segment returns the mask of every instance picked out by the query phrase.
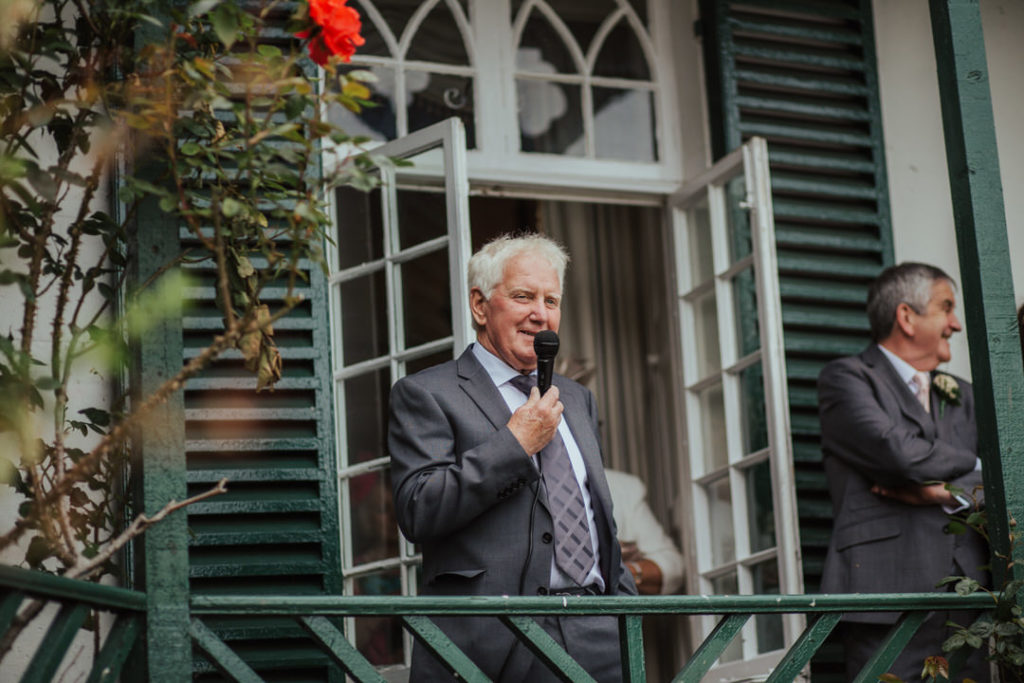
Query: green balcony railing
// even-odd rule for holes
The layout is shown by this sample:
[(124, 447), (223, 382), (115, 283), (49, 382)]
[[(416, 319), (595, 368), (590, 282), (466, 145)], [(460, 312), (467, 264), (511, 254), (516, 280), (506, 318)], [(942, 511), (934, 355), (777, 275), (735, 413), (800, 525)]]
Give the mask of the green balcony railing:
[[(701, 680), (750, 618), (760, 614), (803, 613), (809, 625), (773, 669), (768, 682), (795, 680), (846, 612), (899, 612), (903, 613), (883, 645), (857, 678), (858, 683), (879, 680), (931, 610), (991, 610), (993, 599), (985, 594), (926, 593), (918, 594), (586, 597), (446, 597), (192, 596), (190, 612), (190, 637), (223, 674), (236, 681), (253, 682), (264, 680), (208, 623), (226, 617), (274, 617), (292, 620), (309, 634), (312, 642), (357, 681), (383, 683), (383, 676), (351, 643), (335, 623), (342, 617), (384, 616), (400, 619), (405, 629), (463, 679), (473, 682), (489, 680), (430, 619), (436, 616), (495, 616), (564, 679), (573, 683), (593, 680), (538, 624), (533, 617), (544, 615), (602, 615), (619, 617), (625, 681), (646, 681), (641, 622), (646, 615), (719, 615), (717, 626), (672, 680), (693, 683)], [(146, 597), (144, 593), (0, 565), (0, 633), (6, 633), (24, 606), (34, 599), (62, 605), (39, 644), (20, 681), (51, 681), (74, 637), (93, 609), (113, 613), (116, 619), (94, 661), (88, 682), (117, 680), (125, 660), (144, 626)], [(955, 655), (950, 662), (952, 673), (960, 666)]]
[[(115, 619), (92, 666), (87, 682), (94, 683), (118, 680), (123, 665), (144, 625), (146, 598), (145, 593), (57, 576), (43, 572), (0, 565), (0, 635), (7, 634), (17, 621), (18, 617), (35, 602), (60, 604), (60, 608), (42, 639), (35, 644), (35, 651), (20, 680), (24, 683), (48, 683), (53, 680), (66, 652), (92, 612), (96, 610), (113, 614)], [(15, 648), (27, 647), (27, 633), (13, 643)]]
[[(386, 679), (357, 651), (334, 622), (337, 617), (384, 616), (400, 618), (405, 629), (466, 682), (490, 681), (429, 618), (435, 616), (495, 616), (565, 680), (574, 683), (593, 680), (531, 617), (546, 615), (603, 615), (619, 617), (625, 681), (646, 681), (643, 654), (642, 620), (645, 615), (720, 615), (722, 619), (673, 680), (678, 682), (695, 683), (702, 679), (749, 618), (757, 614), (804, 613), (809, 624), (768, 677), (770, 683), (795, 680), (841, 618), (847, 612), (902, 612), (901, 617), (882, 646), (857, 679), (858, 683), (877, 680), (890, 666), (931, 609), (976, 610), (993, 608), (992, 598), (984, 594), (927, 593), (917, 594), (585, 597), (420, 597), (194, 596), (191, 600), (191, 634), (196, 644), (211, 658), (219, 669), (238, 681), (253, 682), (264, 680), (203, 622), (209, 617), (290, 617), (309, 633), (313, 641), (355, 680), (364, 683), (383, 683)], [(952, 672), (959, 668), (960, 662), (955, 655), (950, 662)]]

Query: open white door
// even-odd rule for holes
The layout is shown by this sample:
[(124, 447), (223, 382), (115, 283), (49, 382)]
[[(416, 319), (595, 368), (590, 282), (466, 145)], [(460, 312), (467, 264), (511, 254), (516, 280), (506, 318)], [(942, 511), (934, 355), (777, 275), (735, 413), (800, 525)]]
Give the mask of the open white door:
[[(419, 559), (415, 547), (400, 536), (391, 504), (390, 470), (386, 444), (389, 389), (400, 377), (459, 355), (472, 338), (465, 273), (470, 250), (469, 233), (468, 184), (465, 167), (465, 134), (461, 122), (454, 117), (373, 149), (376, 157), (408, 160), (411, 166), (382, 163), (380, 187), (367, 194), (351, 188), (338, 189), (335, 200), (336, 227), (328, 248), (332, 348), (342, 567), (346, 594), (379, 595), (414, 594)], [(347, 619), (346, 634), (376, 666), (407, 664), (410, 643), (396, 620), (381, 618)]]
[[(767, 149), (764, 139), (753, 138), (674, 194), (668, 203), (676, 245), (677, 298), (680, 316), (688, 465), (680, 490), (691, 506), (695, 556), (689, 578), (689, 592), (703, 594), (744, 594), (799, 593), (803, 591), (788, 409), (785, 365)], [(804, 627), (803, 615), (768, 615), (752, 618), (709, 673), (708, 680), (756, 679), (773, 668)], [(707, 616), (695, 623), (695, 646), (712, 630), (719, 617)]]

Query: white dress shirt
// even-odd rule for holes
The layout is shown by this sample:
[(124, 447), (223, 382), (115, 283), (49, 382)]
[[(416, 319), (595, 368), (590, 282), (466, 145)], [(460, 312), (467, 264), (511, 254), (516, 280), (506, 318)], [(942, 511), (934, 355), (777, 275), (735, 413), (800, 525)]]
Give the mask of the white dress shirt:
[[(588, 485), (588, 479), (585, 465), (579, 448), (563, 415), (557, 427), (570, 459), (573, 470), (580, 487), (586, 511), (592, 544), (595, 555), (595, 562), (588, 575), (587, 584), (595, 583), (602, 592), (605, 586), (600, 570), (600, 553), (594, 512)], [(521, 374), (478, 343), (473, 343), (472, 348), (475, 357), (479, 361), (498, 389), (512, 413), (527, 402), (527, 397), (518, 389), (511, 384), (510, 380)], [(550, 577), (550, 589), (555, 590), (574, 587), (576, 583), (558, 568), (553, 554)], [(536, 458), (532, 458), (535, 466), (537, 466)], [(532, 374), (536, 376), (536, 370)]]

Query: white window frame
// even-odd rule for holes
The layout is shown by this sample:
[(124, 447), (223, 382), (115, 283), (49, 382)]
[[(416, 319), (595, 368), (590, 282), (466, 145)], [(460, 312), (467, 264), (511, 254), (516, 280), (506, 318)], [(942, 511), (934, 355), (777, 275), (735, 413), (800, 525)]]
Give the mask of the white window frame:
[[(666, 195), (678, 187), (681, 176), (677, 107), (669, 3), (655, 0), (648, 2), (648, 36), (638, 39), (650, 58), (651, 78), (647, 81), (604, 79), (583, 74), (568, 76), (567, 81), (651, 89), (656, 123), (654, 134), (659, 161), (650, 163), (568, 157), (563, 155), (520, 152), (516, 89), (515, 44), (520, 27), (513, 25), (510, 0), (469, 0), (468, 24), (453, 0), (424, 0), (400, 35), (383, 34), (392, 56), (354, 54), (351, 63), (358, 66), (381, 66), (396, 70), (396, 84), (403, 78), (402, 67), (474, 78), (476, 149), (466, 152), (468, 174), (478, 186), (506, 186), (548, 193), (552, 188), (575, 188), (596, 191)], [(452, 10), (470, 65), (453, 65), (408, 61), (403, 58), (425, 16), (435, 7), (445, 4)], [(405, 110), (396, 111), (396, 125), (400, 135), (407, 128)], [(366, 0), (364, 23), (379, 17), (379, 12)], [(590, 65), (597, 56), (577, 54), (578, 58)], [(537, 4), (538, 0), (527, 0), (519, 14)], [(625, 15), (621, 7), (614, 16)], [(585, 108), (584, 117), (592, 116)]]
[[(681, 474), (680, 491), (687, 491), (694, 537), (688, 576), (690, 594), (712, 594), (712, 580), (735, 571), (740, 594), (753, 593), (750, 567), (776, 557), (781, 594), (803, 593), (799, 531), (795, 495), (785, 362), (767, 147), (763, 138), (753, 138), (680, 189), (668, 201), (669, 219), (673, 227), (682, 354), (682, 373), (689, 469)], [(713, 667), (715, 680), (732, 680), (763, 674), (777, 664), (805, 627), (803, 614), (783, 615), (783, 649), (758, 654), (754, 619), (749, 620), (737, 637), (741, 639), (741, 659)], [(744, 471), (767, 460), (770, 464), (776, 545), (772, 548), (750, 553)], [(739, 372), (761, 362), (769, 447), (753, 453), (744, 453), (740, 442), (741, 422)], [(719, 382), (723, 391), (728, 465), (707, 472), (705, 468), (700, 392)], [(754, 275), (761, 348), (738, 358), (732, 277), (752, 267)], [(708, 484), (728, 481), (733, 521), (733, 560), (713, 567)], [(748, 211), (753, 252), (730, 263), (726, 184), (742, 174), (747, 196), (739, 207)], [(704, 342), (696, 336), (696, 303), (713, 291), (716, 298), (719, 370), (702, 377), (697, 366), (698, 348)], [(693, 219), (687, 210), (707, 201), (714, 269), (710, 280), (695, 282), (689, 249)], [(721, 616), (711, 615), (696, 618), (694, 648), (710, 633)]]
[[(421, 558), (414, 545), (401, 538), (398, 556), (354, 567), (352, 547), (349, 480), (369, 472), (386, 470), (391, 462), (388, 455), (350, 466), (347, 441), (344, 380), (373, 371), (388, 369), (392, 384), (406, 374), (408, 361), (449, 349), (455, 357), (474, 337), (468, 310), (468, 289), (465, 276), (470, 251), (468, 193), (465, 158), (465, 130), (460, 120), (451, 118), (375, 148), (374, 155), (383, 158), (408, 158), (423, 155), (429, 158), (431, 189), (445, 192), (447, 212), (447, 229), (445, 235), (402, 249), (399, 243), (397, 193), (411, 184), (419, 189), (415, 176), (423, 176), (421, 169), (396, 167), (387, 163), (381, 166), (381, 203), (384, 234), (382, 258), (344, 269), (337, 269), (340, 240), (329, 241), (327, 245), (329, 310), (336, 313), (341, 310), (340, 286), (344, 282), (383, 270), (385, 275), (389, 337), (387, 354), (350, 365), (345, 363), (340, 314), (331, 320), (332, 367), (334, 386), (336, 459), (337, 463), (339, 519), (341, 524), (342, 570), (345, 594), (353, 594), (354, 582), (361, 576), (397, 567), (400, 571), (402, 595), (416, 594), (418, 568)], [(448, 249), (453, 334), (410, 348), (405, 346), (401, 263), (440, 249)], [(347, 617), (344, 627), (351, 642), (355, 644), (355, 618)], [(332, 201), (333, 225), (340, 226), (336, 202)], [(407, 663), (410, 650), (409, 635), (405, 634), (405, 658)], [(443, 188), (438, 187), (437, 179), (442, 178)]]

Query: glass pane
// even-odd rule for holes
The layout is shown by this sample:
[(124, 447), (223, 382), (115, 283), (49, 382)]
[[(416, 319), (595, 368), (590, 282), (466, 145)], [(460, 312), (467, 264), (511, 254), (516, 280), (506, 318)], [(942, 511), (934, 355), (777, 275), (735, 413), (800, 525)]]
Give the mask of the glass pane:
[[(422, 3), (422, 0), (374, 0), (373, 5), (377, 8), (384, 19), (387, 26), (396, 38), (400, 38), (412, 16)], [(369, 14), (360, 9), (360, 15), (365, 16)], [(364, 35), (369, 44), (369, 36)]]
[(756, 293), (756, 288), (753, 267), (742, 269), (731, 281), (736, 324), (737, 354), (740, 358), (760, 349), (759, 326)]
[[(736, 574), (732, 573), (712, 580), (712, 590), (714, 595), (734, 595), (738, 594), (738, 582)], [(719, 660), (721, 662), (725, 662), (736, 661), (742, 659), (742, 632), (739, 632), (734, 638), (729, 645), (723, 652)]]
[(452, 319), (448, 257), (447, 250), (439, 250), (408, 262), (401, 265), (403, 301), (404, 339), (405, 349), (452, 335)]
[(743, 428), (743, 449), (745, 455), (769, 447), (766, 412), (764, 398), (763, 372), (761, 363), (759, 362), (740, 372), (739, 376), (741, 407), (741, 424)]
[(452, 359), (453, 357), (451, 349), (408, 361), (406, 365), (406, 373), (411, 374), (430, 367), (434, 366)]
[(446, 235), (447, 231), (447, 211), (445, 194), (441, 192), (428, 192), (397, 189), (396, 194), (396, 202), (397, 206), (399, 243), (401, 249), (405, 249), (425, 241)]
[(713, 291), (694, 302), (693, 308), (695, 328), (694, 332), (697, 348), (697, 370), (699, 378), (703, 378), (721, 369), (716, 298)]
[(747, 192), (744, 175), (742, 173), (725, 183), (727, 232), (730, 252), (730, 264), (749, 255), (752, 251), (752, 247), (749, 220), (749, 210), (742, 208), (741, 203), (746, 202)]
[(406, 54), (406, 59), (457, 65), (468, 65), (469, 61), (463, 38), (455, 19), (446, 3), (442, 1), (437, 4), (420, 25)]
[[(375, 106), (365, 107), (357, 114), (338, 104), (332, 102), (328, 107), (328, 121), (341, 127), (349, 136), (364, 136), (372, 140), (383, 141), (395, 139), (397, 135), (397, 127), (395, 110), (395, 77), (393, 69), (381, 66), (371, 67), (348, 67), (349, 70), (356, 68), (367, 69), (377, 75), (378, 81), (369, 85), (371, 92), (370, 99)], [(331, 84), (332, 90), (337, 91), (337, 81)]]
[(704, 458), (704, 471), (709, 472), (724, 466), (728, 463), (727, 443), (725, 429), (725, 411), (722, 387), (719, 383), (703, 390), (699, 397)]
[(336, 195), (339, 215), (344, 217), (337, 230), (338, 269), (344, 269), (370, 261), (383, 258), (383, 228), (381, 210), (381, 194), (379, 188), (368, 193), (346, 186), (336, 189)]
[(578, 69), (566, 44), (562, 37), (539, 11), (533, 11), (524, 28), (519, 46), (516, 51), (516, 68), (520, 71), (539, 73), (576, 73)]
[(345, 430), (347, 438), (347, 461), (342, 465), (352, 465), (386, 456), (386, 438), (389, 389), (390, 391), (389, 371), (385, 369), (371, 372), (344, 381), (345, 413)]
[[(359, 11), (362, 24), (360, 34), (365, 40), (364, 45), (359, 46), (353, 59), (357, 60), (363, 55), (386, 56), (391, 56), (384, 39), (382, 28), (375, 23), (373, 19), (360, 5), (353, 2), (352, 6)], [(373, 3), (382, 11), (386, 19), (391, 5), (396, 4), (386, 1)]]
[(713, 566), (719, 566), (736, 560), (734, 528), (731, 501), (731, 492), (729, 478), (725, 477), (709, 485), (707, 491), (708, 498)]
[(353, 566), (357, 566), (399, 556), (399, 535), (392, 502), (390, 470), (378, 470), (353, 477), (348, 480), (352, 528), (351, 539)]
[(548, 0), (549, 5), (567, 26), (582, 49), (585, 53), (589, 47), (594, 35), (605, 18), (617, 8), (615, 0), (588, 0), (584, 3), (577, 0)]
[(655, 124), (652, 92), (643, 90), (628, 90), (593, 87), (596, 157), (601, 158), (618, 159), (641, 162), (653, 162), (657, 160), (655, 137)]
[[(757, 636), (757, 652), (762, 653), (782, 649), (784, 645), (782, 614), (763, 614), (755, 616), (755, 628)], [(774, 559), (751, 567), (754, 594), (780, 594), (777, 563)]]
[(775, 527), (770, 468), (769, 462), (765, 460), (747, 470), (745, 474), (750, 546), (750, 552), (755, 553), (773, 547), (775, 543)]
[(384, 355), (388, 352), (388, 337), (389, 333), (385, 279), (383, 269), (368, 275), (344, 282), (339, 285), (343, 341), (343, 365), (350, 365), (372, 358)]
[(650, 71), (638, 37), (624, 17), (615, 26), (606, 37), (598, 55), (593, 71), (594, 75), (598, 76), (642, 80), (650, 80)]
[(705, 194), (699, 202), (687, 211), (687, 222), (689, 241), (690, 264), (692, 275), (691, 288), (696, 286), (712, 278), (714, 273), (714, 264), (712, 246), (710, 217), (707, 198)]
[(522, 151), (583, 156), (585, 149), (582, 141), (583, 129), (581, 107), (581, 92), (579, 86), (538, 80), (517, 79), (517, 93)]
[[(355, 618), (356, 648), (374, 665), (401, 664), (403, 659), (402, 634), (403, 630), (399, 619), (394, 617), (368, 616)], [(354, 594), (359, 595), (399, 595), (401, 591), (401, 583), (397, 568), (383, 573), (361, 577), (355, 580)]]
[(409, 133), (457, 115), (465, 127), (467, 148), (475, 149), (475, 127), (473, 81), (472, 77), (411, 71), (406, 72), (408, 112)]
[(647, 0), (629, 0), (628, 4), (632, 6), (638, 17), (642, 25), (647, 26)]

